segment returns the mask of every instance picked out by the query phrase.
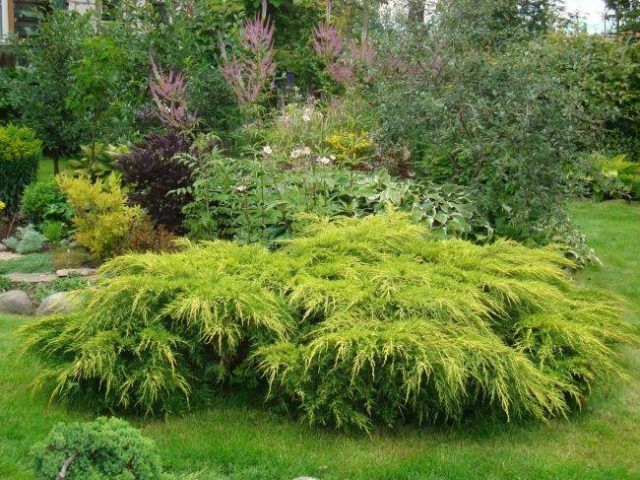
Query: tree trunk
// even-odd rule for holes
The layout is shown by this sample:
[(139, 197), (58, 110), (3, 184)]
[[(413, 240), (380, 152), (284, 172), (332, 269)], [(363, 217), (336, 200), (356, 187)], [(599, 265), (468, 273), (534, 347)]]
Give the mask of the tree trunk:
[(56, 478), (56, 480), (65, 480), (67, 475), (68, 469), (71, 464), (75, 459), (76, 457), (76, 453), (74, 453), (68, 457), (65, 461), (60, 470)]

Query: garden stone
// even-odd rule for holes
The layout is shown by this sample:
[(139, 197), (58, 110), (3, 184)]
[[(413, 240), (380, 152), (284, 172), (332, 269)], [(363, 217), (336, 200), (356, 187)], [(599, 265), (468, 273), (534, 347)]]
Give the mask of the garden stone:
[(75, 307), (77, 303), (76, 297), (65, 292), (58, 292), (49, 296), (43, 300), (37, 310), (36, 315), (43, 316), (51, 315), (55, 313), (65, 314), (71, 312)]
[(63, 277), (76, 276), (87, 277), (92, 276), (96, 274), (97, 270), (92, 268), (76, 268), (72, 269), (63, 269), (55, 271), (58, 277)]
[(7, 251), (7, 247), (2, 243), (0, 241), (0, 252), (5, 252)]
[(4, 261), (13, 260), (20, 258), (22, 255), (15, 253), (7, 251), (0, 251), (0, 261)]
[(51, 273), (39, 273), (25, 274), (16, 273), (5, 275), (14, 283), (28, 283), (32, 284), (41, 283), (50, 283), (54, 281), (58, 278), (55, 274)]
[(24, 292), (20, 290), (13, 290), (2, 294), (0, 294), (0, 312), (9, 314), (30, 315), (34, 312), (34, 306), (28, 295)]

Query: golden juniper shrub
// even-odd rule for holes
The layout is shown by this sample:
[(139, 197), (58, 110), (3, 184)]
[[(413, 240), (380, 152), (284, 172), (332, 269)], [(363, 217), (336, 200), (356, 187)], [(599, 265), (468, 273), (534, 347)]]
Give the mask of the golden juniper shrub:
[(625, 378), (615, 348), (619, 344), (638, 342), (637, 330), (620, 318), (618, 299), (576, 285), (562, 270), (571, 264), (554, 249), (533, 249), (505, 240), (484, 247), (460, 240), (438, 240), (402, 213), (330, 222), (309, 221), (299, 229), (300, 236), (276, 251), (221, 241), (189, 246), (175, 254), (128, 255), (111, 260), (103, 268), (104, 279), (87, 293), (82, 308), (73, 314), (43, 319), (21, 329), (21, 348), (38, 356), (46, 366), (41, 378), (55, 383), (55, 397), (101, 399), (105, 407), (117, 410), (167, 411), (223, 381), (239, 380), (302, 413), (310, 423), (365, 430), (406, 421), (459, 420), (471, 412), (497, 413), (506, 419), (529, 418), (543, 419), (566, 414), (585, 400), (594, 384)]
[(72, 221), (76, 230), (75, 237), (77, 242), (99, 257), (109, 257), (127, 236), (134, 223), (143, 216), (143, 212), (139, 206), (132, 207), (127, 205), (127, 198), (120, 184), (120, 180), (116, 174), (111, 174), (106, 180), (98, 179), (93, 183), (88, 177), (74, 177), (63, 175), (58, 177), (58, 185), (65, 196), (74, 213)]

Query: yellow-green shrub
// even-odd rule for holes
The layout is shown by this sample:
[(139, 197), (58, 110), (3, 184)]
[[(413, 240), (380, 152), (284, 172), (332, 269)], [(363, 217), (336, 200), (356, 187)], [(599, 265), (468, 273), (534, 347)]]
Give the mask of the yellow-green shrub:
[(65, 196), (74, 213), (72, 221), (76, 230), (75, 235), (76, 241), (97, 256), (106, 257), (112, 255), (121, 242), (126, 238), (135, 222), (143, 215), (143, 211), (138, 206), (132, 207), (127, 205), (127, 199), (117, 175), (113, 174), (106, 180), (99, 179), (93, 182), (87, 177), (76, 178), (64, 175), (58, 178), (58, 185)]
[(36, 139), (35, 132), (27, 128), (10, 125), (0, 128), (0, 196), (6, 204), (6, 210), (11, 214), (18, 210), (21, 197), (25, 187), (30, 183), (35, 180), (39, 163), (42, 157), (42, 143)]
[(365, 160), (368, 155), (372, 152), (374, 145), (370, 137), (366, 132), (358, 131), (341, 131), (329, 136), (326, 140), (328, 147), (336, 153), (338, 161), (345, 164), (356, 165)]
[(551, 249), (532, 249), (504, 240), (485, 247), (458, 240), (437, 240), (403, 214), (388, 214), (334, 223), (308, 222), (300, 232), (301, 236), (274, 253), (260, 247), (220, 241), (194, 246), (176, 254), (127, 255), (111, 260), (102, 268), (103, 280), (85, 293), (81, 308), (72, 314), (44, 319), (21, 329), (21, 346), (43, 360), (42, 380), (53, 381), (55, 397), (88, 399), (112, 410), (165, 411), (187, 404), (188, 399), (208, 393), (222, 381), (255, 389), (304, 415), (312, 423), (364, 429), (407, 421), (458, 420), (475, 411), (496, 413), (506, 418), (545, 418), (566, 414), (588, 396), (594, 383), (624, 378), (614, 346), (637, 341), (636, 330), (620, 319), (616, 298), (577, 286), (562, 270), (571, 263)]

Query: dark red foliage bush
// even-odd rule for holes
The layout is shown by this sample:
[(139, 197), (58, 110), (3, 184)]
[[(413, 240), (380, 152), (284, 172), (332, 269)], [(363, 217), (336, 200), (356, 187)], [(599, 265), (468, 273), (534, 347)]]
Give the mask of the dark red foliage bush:
[(173, 191), (189, 187), (192, 183), (193, 172), (191, 167), (175, 158), (177, 154), (189, 152), (190, 142), (188, 138), (175, 132), (164, 135), (151, 134), (139, 145), (129, 153), (120, 157), (117, 162), (118, 166), (123, 171), (123, 181), (131, 186), (132, 190), (129, 194), (129, 198), (132, 202), (145, 208), (153, 221), (157, 225), (162, 225), (174, 232), (183, 233), (183, 220), (182, 207), (193, 200), (189, 194), (178, 194)]

